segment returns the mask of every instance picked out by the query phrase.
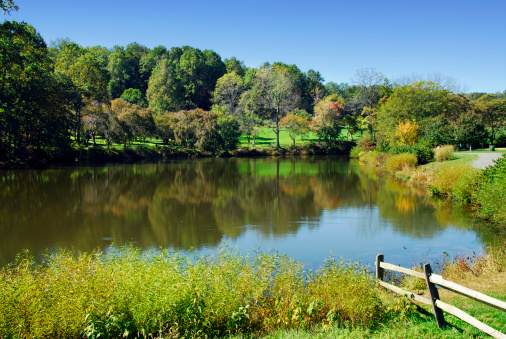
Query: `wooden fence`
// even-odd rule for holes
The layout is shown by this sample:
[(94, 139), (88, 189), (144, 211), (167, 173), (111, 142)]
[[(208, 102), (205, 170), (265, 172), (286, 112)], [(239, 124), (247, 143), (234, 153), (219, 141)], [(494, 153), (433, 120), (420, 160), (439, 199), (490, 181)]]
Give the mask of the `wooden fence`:
[[(443, 311), (453, 315), (495, 338), (506, 339), (506, 335), (499, 331), (485, 324), (454, 306), (442, 302), (439, 297), (438, 288), (443, 288), (470, 298), (506, 312), (506, 302), (501, 301), (452, 282), (446, 280), (441, 276), (433, 273), (429, 264), (424, 264), (424, 272), (419, 272), (384, 262), (384, 258), (383, 254), (378, 254), (376, 260), (376, 277), (380, 285), (399, 294), (408, 296), (412, 300), (432, 306), (438, 327), (443, 328), (446, 326)], [(383, 281), (385, 270), (389, 270), (410, 275), (425, 280), (429, 291), (430, 299), (415, 294)]]

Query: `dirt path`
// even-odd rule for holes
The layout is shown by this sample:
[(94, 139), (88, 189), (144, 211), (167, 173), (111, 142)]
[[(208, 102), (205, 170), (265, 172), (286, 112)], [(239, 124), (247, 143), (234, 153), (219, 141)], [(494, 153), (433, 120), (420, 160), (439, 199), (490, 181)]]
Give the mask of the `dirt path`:
[(481, 169), (485, 169), (487, 166), (495, 164), (493, 162), (493, 161), (503, 156), (503, 153), (497, 152), (482, 153), (480, 152), (472, 153), (474, 152), (468, 152), (468, 154), (470, 154), (478, 156), (478, 159), (473, 162), (472, 165), (473, 167)]

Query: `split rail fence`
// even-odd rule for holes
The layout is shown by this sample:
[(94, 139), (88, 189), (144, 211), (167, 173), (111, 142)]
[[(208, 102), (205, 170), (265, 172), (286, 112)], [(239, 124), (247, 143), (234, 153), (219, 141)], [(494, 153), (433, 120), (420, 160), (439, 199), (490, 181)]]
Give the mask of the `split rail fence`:
[[(496, 338), (506, 339), (506, 334), (503, 333), (485, 324), (461, 310), (453, 306), (441, 301), (439, 297), (438, 288), (443, 288), (480, 302), (506, 312), (506, 302), (493, 298), (450, 281), (446, 280), (441, 276), (433, 273), (429, 263), (424, 265), (424, 272), (419, 272), (385, 262), (383, 254), (378, 254), (376, 260), (376, 277), (380, 285), (398, 294), (405, 295), (412, 300), (432, 306), (438, 327), (442, 329), (446, 326), (443, 311), (453, 315), (493, 337)], [(430, 299), (402, 289), (384, 281), (385, 270), (389, 270), (410, 275), (425, 280), (429, 291)]]

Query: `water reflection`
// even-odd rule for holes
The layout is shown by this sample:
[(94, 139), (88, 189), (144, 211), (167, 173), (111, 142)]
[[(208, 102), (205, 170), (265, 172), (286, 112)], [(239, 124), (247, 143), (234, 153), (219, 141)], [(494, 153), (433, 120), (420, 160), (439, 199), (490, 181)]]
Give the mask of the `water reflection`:
[[(347, 242), (359, 245), (363, 238), (396, 233), (411, 239), (433, 239), (450, 227), (466, 230), (474, 228), (464, 209), (459, 210), (442, 204), (436, 205), (392, 179), (378, 180), (374, 171), (363, 169), (358, 164), (339, 158), (314, 158), (305, 160), (267, 159), (212, 159), (177, 161), (165, 164), (144, 164), (0, 172), (0, 266), (13, 260), (16, 253), (26, 248), (36, 255), (54, 248), (70, 248), (87, 251), (107, 246), (112, 242), (120, 245), (133, 242), (142, 247), (156, 246), (181, 249), (213, 249), (224, 240), (238, 244), (247, 240), (250, 248), (268, 243), (267, 239), (278, 239), (274, 246), (288, 246), (280, 243), (302, 232), (327, 232), (322, 225), (336, 223), (348, 234)], [(292, 246), (319, 246), (300, 242)], [(353, 254), (342, 253), (344, 257), (353, 258)]]

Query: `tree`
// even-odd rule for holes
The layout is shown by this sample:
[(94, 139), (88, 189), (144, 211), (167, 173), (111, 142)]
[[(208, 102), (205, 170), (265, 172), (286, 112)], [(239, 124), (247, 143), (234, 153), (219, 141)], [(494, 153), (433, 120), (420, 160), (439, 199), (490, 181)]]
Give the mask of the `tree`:
[(182, 84), (176, 73), (176, 65), (168, 59), (161, 59), (153, 71), (149, 80), (149, 84), (147, 92), (147, 98), (149, 103), (149, 107), (153, 109), (155, 115), (178, 111), (183, 108), (184, 89)]
[(487, 94), (482, 96), (476, 101), (475, 105), (475, 109), (481, 117), (484, 124), (488, 129), (489, 133), (490, 144), (494, 144), (498, 131), (503, 128), (506, 122), (506, 99), (499, 99), (494, 95)]
[(237, 120), (234, 116), (228, 115), (220, 114), (217, 119), (218, 127), (218, 132), (221, 138), (222, 143), (224, 149), (228, 151), (236, 149), (239, 142), (239, 138), (241, 134), (240, 130), (240, 126)]
[(12, 1), (8, 1), (0, 0), (0, 7), (2, 10), (4, 14), (10, 14), (11, 11), (16, 11), (19, 9), (17, 5)]
[(134, 89), (130, 88), (126, 90), (125, 90), (121, 96), (120, 99), (121, 99), (130, 103), (138, 105), (142, 107), (147, 107), (147, 102), (142, 93), (139, 89)]
[(279, 148), (279, 124), (283, 116), (296, 107), (300, 98), (296, 90), (293, 78), (291, 78), (287, 69), (281, 66), (274, 66), (263, 66), (256, 74), (254, 86), (252, 90), (254, 99), (258, 100), (260, 107), (260, 113), (272, 120), (274, 124), (273, 130), (276, 135), (276, 144)]
[(378, 102), (380, 98), (381, 84), (383, 84), (385, 80), (385, 76), (381, 73), (377, 72), (373, 69), (366, 68), (362, 68), (357, 70), (352, 82), (359, 86), (357, 95), (354, 99), (363, 107), (368, 107), (372, 109)]
[(417, 143), (420, 137), (418, 133), (419, 129), (419, 125), (415, 121), (407, 120), (396, 125), (396, 136), (398, 139), (398, 145), (413, 145)]
[(340, 136), (341, 128), (342, 130), (341, 120), (344, 109), (343, 100), (335, 95), (330, 95), (321, 100), (315, 107), (315, 115), (312, 120), (311, 125), (312, 129), (318, 136), (320, 144), (321, 139), (325, 139), (329, 143), (331, 143), (332, 139), (336, 139)]
[(239, 61), (234, 57), (229, 58), (231, 59), (226, 59), (225, 58), (224, 63), (226, 67), (226, 72), (229, 73), (234, 72), (241, 77), (244, 77), (246, 73), (247, 69), (247, 67), (245, 66), (243, 61)]
[(440, 116), (452, 123), (456, 121), (462, 114), (470, 109), (469, 101), (461, 95), (457, 95), (432, 82), (420, 82), (409, 85), (396, 87), (388, 98), (382, 103), (377, 112), (377, 120), (378, 128), (382, 138), (388, 143), (392, 145), (396, 144), (395, 131), (395, 126), (407, 120), (415, 120), (420, 126), (419, 132), (421, 138), (428, 139), (431, 132), (429, 129), (432, 119)]
[(167, 145), (169, 142), (169, 140), (175, 140), (175, 136), (174, 131), (177, 120), (176, 117), (176, 113), (165, 113), (167, 114), (158, 115), (154, 117), (155, 124), (156, 128), (156, 132), (155, 133), (158, 137), (162, 139), (164, 144)]
[(67, 92), (66, 82), (51, 72), (51, 65), (45, 42), (32, 26), (23, 23), (4, 21), (0, 26), (0, 156), (6, 156), (18, 150), (34, 149), (50, 151), (63, 148), (69, 145), (69, 136), (67, 132), (69, 127), (68, 100), (70, 96)]
[(237, 111), (239, 104), (242, 92), (244, 87), (242, 78), (233, 71), (231, 73), (227, 73), (217, 80), (215, 90), (213, 96), (213, 100), (216, 104), (221, 105), (225, 107), (228, 114), (232, 115), (237, 117), (239, 115)]
[(293, 145), (295, 146), (295, 141), (297, 136), (301, 136), (302, 138), (309, 133), (310, 129), (309, 120), (303, 117), (292, 114), (289, 114), (282, 118), (281, 122), (281, 126), (287, 131), (290, 137), (293, 141)]
[(59, 54), (55, 66), (55, 71), (64, 77), (68, 78), (72, 85), (74, 93), (73, 97), (72, 108), (75, 113), (75, 135), (78, 142), (81, 142), (82, 115), (81, 111), (85, 104), (85, 100), (93, 100), (101, 102), (106, 102), (108, 97), (107, 86), (109, 79), (108, 73), (100, 64), (93, 53), (87, 51), (75, 43), (68, 43), (65, 47)]

